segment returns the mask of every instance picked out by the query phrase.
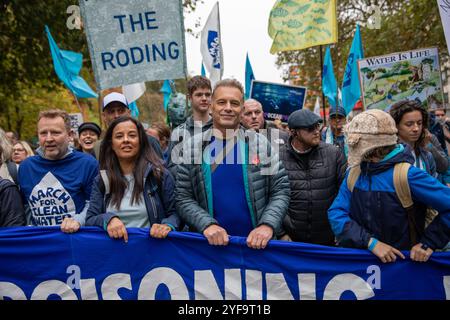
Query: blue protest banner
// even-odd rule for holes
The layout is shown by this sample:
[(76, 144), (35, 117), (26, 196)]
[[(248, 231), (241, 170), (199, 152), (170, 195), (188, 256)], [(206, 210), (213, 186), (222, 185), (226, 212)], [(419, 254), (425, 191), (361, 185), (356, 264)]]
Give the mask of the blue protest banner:
[(64, 234), (57, 227), (21, 228), (4, 228), (0, 230), (0, 299), (23, 299), (42, 300), (49, 299), (86, 300), (109, 299), (153, 299), (194, 300), (215, 299), (271, 300), (278, 299), (290, 300), (377, 299), (450, 299), (450, 253), (434, 253), (427, 263), (417, 263), (407, 259), (384, 265), (372, 254), (366, 250), (347, 249), (278, 241), (271, 241), (265, 250), (255, 250), (247, 247), (245, 238), (231, 236), (229, 245), (224, 247), (210, 246), (200, 234), (170, 232), (167, 239), (152, 239), (148, 229), (128, 228), (129, 242), (110, 239), (105, 231), (93, 227), (85, 228), (74, 234)]

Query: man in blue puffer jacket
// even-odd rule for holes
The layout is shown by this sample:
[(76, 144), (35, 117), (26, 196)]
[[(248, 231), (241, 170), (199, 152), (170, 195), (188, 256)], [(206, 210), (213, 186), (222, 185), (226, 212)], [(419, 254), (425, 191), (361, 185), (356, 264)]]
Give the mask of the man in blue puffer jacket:
[[(351, 192), (347, 184), (348, 174), (341, 186), (337, 197), (328, 211), (330, 223), (340, 245), (346, 247), (367, 248), (383, 262), (394, 262), (398, 256), (404, 258), (403, 254), (398, 250), (406, 250), (411, 249), (410, 256), (412, 260), (426, 262), (434, 250), (443, 248), (448, 242), (450, 238), (450, 188), (444, 186), (424, 171), (411, 166), (408, 171), (407, 177), (414, 206), (414, 214), (418, 243), (412, 245), (409, 229), (408, 214), (401, 204), (395, 190), (393, 180), (393, 173), (395, 164), (405, 162), (411, 163), (413, 159), (403, 146), (397, 144), (397, 131), (394, 120), (386, 113), (380, 110), (369, 110), (355, 117), (346, 129), (346, 133), (349, 146), (349, 167), (360, 166), (361, 172)], [(440, 213), (426, 229), (425, 227), (425, 216), (427, 207), (432, 207)]]
[(212, 111), (213, 127), (185, 141), (182, 146), (182, 157), (172, 159), (176, 165), (176, 207), (178, 213), (192, 231), (202, 233), (211, 245), (228, 245), (229, 235), (247, 237), (247, 246), (256, 249), (264, 249), (270, 240), (280, 233), (282, 222), (289, 206), (290, 188), (288, 177), (278, 155), (264, 136), (254, 131), (244, 131), (240, 124), (240, 116), (244, 99), (244, 89), (236, 79), (225, 79), (216, 84), (212, 98)]

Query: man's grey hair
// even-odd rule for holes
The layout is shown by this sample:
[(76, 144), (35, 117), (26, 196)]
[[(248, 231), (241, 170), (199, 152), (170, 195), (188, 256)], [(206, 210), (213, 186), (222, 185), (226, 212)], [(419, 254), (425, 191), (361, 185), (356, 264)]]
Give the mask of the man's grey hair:
[(234, 79), (224, 79), (217, 82), (214, 87), (213, 94), (212, 93), (213, 97), (215, 93), (218, 88), (223, 87), (229, 87), (238, 89), (241, 93), (242, 94), (241, 101), (245, 100), (244, 99), (244, 89), (242, 85), (238, 80)]

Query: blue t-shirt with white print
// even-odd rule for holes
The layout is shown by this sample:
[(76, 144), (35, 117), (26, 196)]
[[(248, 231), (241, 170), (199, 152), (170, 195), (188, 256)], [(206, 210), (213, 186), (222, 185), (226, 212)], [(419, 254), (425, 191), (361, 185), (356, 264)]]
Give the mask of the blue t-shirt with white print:
[(88, 154), (76, 151), (72, 151), (63, 158), (56, 160), (49, 160), (37, 155), (26, 159), (20, 164), (18, 174), (20, 189), (25, 203), (29, 204), (31, 217), (31, 224), (35, 226), (50, 226), (61, 225), (62, 221), (67, 217), (73, 218), (84, 225), (86, 212), (84, 209), (89, 200), (91, 192), (92, 184), (98, 173), (98, 164), (97, 160)]

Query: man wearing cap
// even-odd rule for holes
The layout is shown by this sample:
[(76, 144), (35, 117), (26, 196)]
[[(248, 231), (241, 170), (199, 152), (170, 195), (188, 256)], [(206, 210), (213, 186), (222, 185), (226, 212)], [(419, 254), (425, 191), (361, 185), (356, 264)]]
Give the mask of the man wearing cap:
[(72, 133), (69, 115), (64, 111), (55, 109), (40, 112), (37, 125), (37, 132), (40, 146), (36, 151), (37, 155), (27, 158), (20, 164), (18, 174), (20, 189), (24, 199), (29, 205), (30, 216), (26, 218), (35, 226), (60, 226), (62, 231), (69, 233), (76, 232), (85, 222), (85, 218), (89, 203), (92, 184), (98, 173), (98, 163), (92, 156), (73, 150), (69, 145)]
[(178, 214), (192, 230), (203, 234), (211, 245), (228, 245), (229, 235), (246, 237), (248, 246), (255, 249), (262, 249), (278, 234), (289, 203), (289, 185), (288, 178), (276, 152), (273, 151), (265, 137), (253, 131), (245, 131), (240, 125), (240, 114), (242, 109), (244, 90), (241, 84), (236, 79), (227, 79), (217, 82), (212, 97), (212, 111), (213, 127), (196, 135), (183, 143), (183, 161), (177, 165), (176, 196), (176, 205)]
[(341, 151), (347, 158), (348, 151), (348, 147), (346, 142), (344, 133), (343, 129), (346, 123), (346, 113), (343, 107), (340, 106), (337, 108), (334, 107), (330, 108), (328, 120), (329, 120), (329, 127), (325, 128), (322, 132), (322, 140), (327, 143), (337, 146)]
[(78, 151), (84, 152), (89, 154), (95, 157), (94, 148), (95, 144), (99, 139), (101, 135), (101, 129), (96, 123), (90, 122), (83, 122), (78, 128), (78, 140), (80, 145)]
[(303, 109), (293, 112), (288, 119), (288, 126), (290, 130), (289, 142), (280, 148), (280, 157), (288, 173), (291, 191), (291, 198), (287, 214), (283, 222), (284, 234), (282, 239), (332, 246), (335, 244), (334, 235), (328, 220), (327, 212), (338, 192), (339, 187), (345, 176), (346, 162), (344, 157), (337, 147), (320, 141), (320, 131), (322, 124), (322, 120), (319, 116), (307, 109)]
[[(351, 168), (340, 188), (339, 193), (328, 212), (331, 225), (340, 246), (367, 249), (384, 263), (396, 261), (397, 257), (405, 258), (400, 250), (410, 250), (410, 258), (415, 261), (424, 262), (428, 260), (434, 250), (443, 248), (448, 242), (450, 238), (450, 188), (446, 187), (423, 170), (410, 165), (414, 160), (410, 152), (397, 142), (397, 129), (394, 119), (386, 112), (374, 109), (362, 113), (354, 117), (345, 130), (349, 147), (348, 163)], [(398, 179), (401, 166), (408, 184), (413, 206), (408, 205), (405, 210), (400, 201), (400, 197), (394, 183)], [(425, 229), (425, 219), (427, 207), (431, 207), (440, 212)]]
[(287, 142), (289, 137), (287, 133), (278, 129), (277, 129), (275, 125), (271, 125), (264, 119), (264, 115), (261, 103), (254, 99), (247, 99), (244, 103), (240, 118), (242, 126), (249, 130), (254, 130), (264, 135), (269, 141), (274, 149), (278, 151), (279, 147)]
[[(116, 92), (111, 92), (103, 98), (103, 105), (102, 118), (106, 126), (109, 127), (110, 123), (117, 118), (124, 116), (131, 116), (131, 112), (128, 106), (128, 102), (126, 98), (123, 94)], [(151, 146), (155, 151), (162, 160), (163, 156), (161, 148), (157, 139), (151, 136), (147, 135), (148, 140)], [(102, 140), (98, 140), (94, 147), (94, 152), (97, 159), (99, 158), (100, 145)]]

